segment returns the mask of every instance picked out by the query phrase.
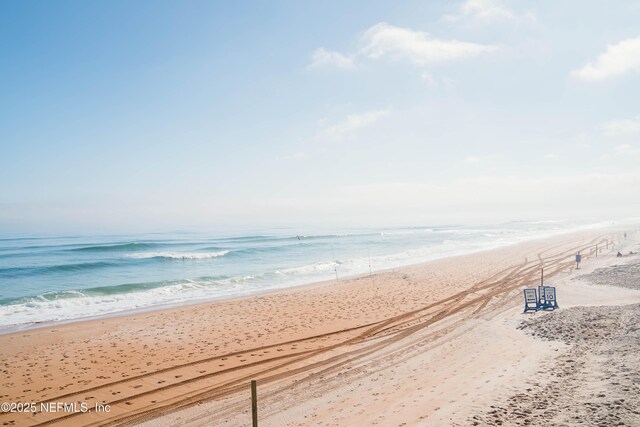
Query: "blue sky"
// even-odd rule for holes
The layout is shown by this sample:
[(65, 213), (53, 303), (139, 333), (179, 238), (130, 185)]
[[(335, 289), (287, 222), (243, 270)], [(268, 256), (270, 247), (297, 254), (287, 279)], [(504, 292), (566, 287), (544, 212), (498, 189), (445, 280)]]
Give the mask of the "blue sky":
[(40, 2), (4, 1), (0, 10), (0, 231), (150, 230), (184, 228), (319, 225), (387, 225), (545, 218), (636, 216), (640, 207), (640, 5), (636, 2), (532, 2), (469, 0), (465, 1), (239, 2), (80, 1)]

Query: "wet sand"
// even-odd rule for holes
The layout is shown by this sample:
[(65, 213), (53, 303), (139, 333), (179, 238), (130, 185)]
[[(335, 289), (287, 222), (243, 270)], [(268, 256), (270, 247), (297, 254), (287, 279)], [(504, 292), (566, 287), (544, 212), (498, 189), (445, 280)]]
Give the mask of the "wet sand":
[[(566, 344), (550, 340), (543, 345), (518, 327), (522, 319), (522, 288), (536, 285), (542, 265), (548, 281), (557, 280), (559, 302), (564, 309), (562, 297), (584, 299), (584, 292), (575, 292), (576, 286), (597, 286), (573, 283), (573, 255), (581, 249), (585, 262), (603, 266), (615, 257), (609, 249), (595, 259), (593, 247), (615, 237), (614, 232), (601, 230), (571, 234), (350, 279), (289, 289), (262, 295), (106, 319), (72, 323), (0, 336), (0, 401), (83, 403), (89, 407), (110, 404), (110, 412), (77, 412), (73, 411), (0, 414), (1, 425), (89, 425), (93, 424), (204, 425), (246, 425), (250, 419), (249, 380), (258, 380), (260, 425), (454, 425), (468, 425), (473, 416), (483, 416), (491, 404), (509, 401), (519, 380), (523, 381)], [(614, 296), (606, 293), (611, 302), (640, 302), (640, 291), (617, 288)]]

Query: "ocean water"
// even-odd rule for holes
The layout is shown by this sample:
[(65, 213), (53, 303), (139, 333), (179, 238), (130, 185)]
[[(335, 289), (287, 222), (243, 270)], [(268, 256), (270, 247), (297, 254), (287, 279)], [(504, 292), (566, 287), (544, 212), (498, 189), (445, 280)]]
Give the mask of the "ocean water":
[(601, 227), (611, 223), (547, 221), (543, 222), (514, 222), (489, 226), (447, 226), (337, 230), (316, 232), (282, 229), (229, 233), (204, 233), (182, 232), (147, 234), (96, 236), (0, 236), (0, 332), (45, 322), (64, 321), (136, 310), (244, 295), (323, 280), (343, 277), (402, 266), (450, 256), (504, 246), (527, 240), (583, 229)]

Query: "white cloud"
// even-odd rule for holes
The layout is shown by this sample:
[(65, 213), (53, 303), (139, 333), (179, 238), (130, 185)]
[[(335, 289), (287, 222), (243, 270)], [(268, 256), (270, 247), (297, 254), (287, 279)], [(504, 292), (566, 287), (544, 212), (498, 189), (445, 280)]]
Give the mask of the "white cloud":
[(376, 110), (347, 116), (345, 120), (327, 128), (322, 133), (323, 135), (332, 139), (343, 139), (354, 135), (357, 131), (370, 126), (377, 122), (382, 118), (390, 114), (390, 110)]
[(417, 64), (422, 65), (438, 63), (467, 58), (494, 51), (497, 47), (489, 45), (485, 45), (454, 40), (443, 40), (432, 38), (425, 32), (398, 27), (382, 22), (371, 27), (363, 34), (361, 53), (372, 59), (379, 59), (387, 56), (397, 58), (404, 57)]
[(468, 0), (461, 5), (461, 11), (463, 15), (469, 16), (473, 16), (479, 19), (486, 20), (511, 20), (515, 19), (515, 14), (498, 4), (490, 0)]
[(331, 66), (347, 70), (351, 70), (356, 68), (355, 62), (352, 56), (345, 55), (339, 52), (328, 50), (324, 48), (318, 48), (311, 54), (311, 62), (308, 67), (312, 68), (326, 66)]
[(477, 22), (485, 23), (502, 21), (517, 22), (529, 22), (531, 23), (536, 21), (536, 15), (532, 12), (526, 12), (522, 14), (518, 14), (504, 7), (497, 2), (492, 0), (467, 0), (460, 5), (458, 9), (458, 14), (452, 15), (445, 15), (442, 19), (448, 22), (456, 22), (467, 19)]
[[(430, 37), (427, 33), (406, 28), (398, 27), (382, 22), (371, 27), (365, 31), (360, 40), (361, 47), (355, 54), (347, 55), (342, 53), (321, 48), (316, 49), (311, 55), (311, 62), (308, 67), (313, 68), (327, 66), (348, 70), (357, 69), (356, 58), (362, 56), (375, 60), (385, 57), (398, 58), (406, 58), (415, 63), (421, 65), (432, 64), (468, 58), (497, 50), (496, 46), (450, 40), (443, 40)], [(424, 80), (433, 85), (436, 81), (429, 75)]]
[(609, 121), (603, 124), (600, 128), (603, 133), (608, 136), (614, 136), (631, 135), (640, 134), (640, 116), (633, 119), (625, 119), (615, 120)]
[(545, 159), (555, 161), (559, 159), (559, 157), (558, 155), (553, 153), (550, 153), (545, 155)]
[(594, 61), (577, 70), (572, 71), (573, 76), (586, 81), (597, 81), (606, 79), (612, 77), (620, 76), (630, 72), (640, 72), (640, 38), (633, 38), (620, 41), (619, 43), (607, 46), (607, 50), (603, 53)]

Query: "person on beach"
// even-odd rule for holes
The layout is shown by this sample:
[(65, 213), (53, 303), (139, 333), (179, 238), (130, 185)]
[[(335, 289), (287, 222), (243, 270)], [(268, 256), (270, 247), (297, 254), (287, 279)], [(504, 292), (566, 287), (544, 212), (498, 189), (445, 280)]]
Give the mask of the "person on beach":
[(617, 253), (617, 257), (622, 257), (622, 254), (619, 250)]

